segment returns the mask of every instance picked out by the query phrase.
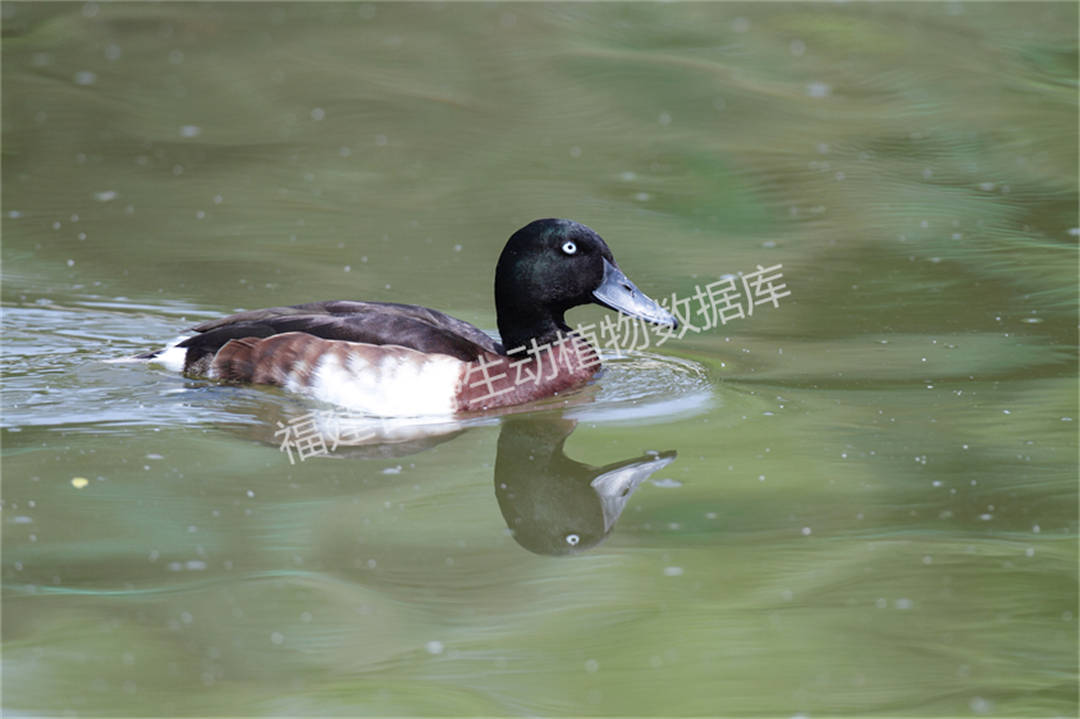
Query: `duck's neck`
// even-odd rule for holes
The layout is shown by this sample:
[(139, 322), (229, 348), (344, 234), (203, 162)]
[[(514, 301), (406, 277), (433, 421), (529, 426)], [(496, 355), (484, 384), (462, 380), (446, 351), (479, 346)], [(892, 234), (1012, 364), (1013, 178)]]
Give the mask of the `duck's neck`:
[(531, 347), (533, 339), (539, 345), (552, 344), (558, 341), (560, 337), (568, 334), (572, 330), (566, 325), (562, 312), (554, 313), (546, 309), (516, 307), (514, 311), (510, 312), (500, 310), (496, 318), (505, 353), (511, 354), (513, 350), (523, 347)]

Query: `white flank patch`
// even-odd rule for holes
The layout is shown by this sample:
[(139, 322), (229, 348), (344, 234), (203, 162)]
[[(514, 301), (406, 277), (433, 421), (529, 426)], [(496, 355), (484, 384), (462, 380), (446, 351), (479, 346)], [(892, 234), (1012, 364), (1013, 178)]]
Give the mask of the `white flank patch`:
[(364, 352), (349, 356), (345, 367), (335, 354), (326, 354), (319, 361), (309, 386), (302, 386), (292, 375), (286, 385), (287, 390), (310, 395), (320, 400), (379, 416), (443, 416), (453, 414), (456, 408), (455, 395), (463, 369), (464, 362), (446, 355), (427, 355), (400, 347), (387, 347), (371, 361), (371, 352)]

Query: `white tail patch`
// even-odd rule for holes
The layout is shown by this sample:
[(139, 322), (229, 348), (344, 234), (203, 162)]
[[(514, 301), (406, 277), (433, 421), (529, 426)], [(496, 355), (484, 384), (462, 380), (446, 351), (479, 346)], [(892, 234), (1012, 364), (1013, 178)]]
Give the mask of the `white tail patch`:
[(170, 343), (155, 356), (145, 361), (152, 364), (158, 364), (164, 366), (167, 370), (182, 373), (184, 369), (184, 365), (187, 352), (187, 347), (178, 347), (177, 345), (190, 337), (188, 336), (182, 336)]

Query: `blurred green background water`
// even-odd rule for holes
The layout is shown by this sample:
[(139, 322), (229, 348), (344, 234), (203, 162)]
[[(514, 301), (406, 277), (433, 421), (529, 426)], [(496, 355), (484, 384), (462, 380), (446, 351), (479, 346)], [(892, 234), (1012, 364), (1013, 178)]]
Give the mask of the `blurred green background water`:
[[(680, 4), (41, 4), (3, 3), (3, 708), (14, 715), (731, 715), (1075, 716), (1077, 712), (1077, 12), (1076, 3)], [(244, 308), (336, 298), (406, 301), (436, 307), (491, 330), (493, 262), (510, 232), (541, 216), (571, 216), (603, 234), (625, 271), (648, 293), (684, 295), (722, 276), (780, 262), (791, 294), (775, 307), (622, 362), (568, 407), (533, 413), (540, 429), (578, 418), (565, 453), (592, 466), (672, 448), (679, 458), (633, 492), (605, 542), (568, 557), (531, 554), (510, 537), (493, 472), (511, 423), (493, 419), (409, 456), (342, 456), (290, 465), (273, 443), (273, 423), (304, 405), (270, 390), (218, 387), (137, 365), (101, 362), (157, 346), (197, 320)], [(649, 383), (677, 366), (694, 367), (705, 385)], [(611, 420), (603, 408), (649, 385)], [(544, 487), (527, 461), (518, 460), (523, 484)], [(570, 321), (596, 321), (604, 312), (575, 309)]]

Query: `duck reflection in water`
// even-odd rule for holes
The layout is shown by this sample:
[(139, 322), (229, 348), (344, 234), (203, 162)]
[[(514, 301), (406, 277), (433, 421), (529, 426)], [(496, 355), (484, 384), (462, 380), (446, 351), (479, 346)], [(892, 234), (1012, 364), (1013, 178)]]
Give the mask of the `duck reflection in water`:
[(499, 436), (494, 478), (496, 496), (507, 525), (518, 544), (532, 552), (545, 555), (565, 555), (585, 551), (598, 545), (609, 535), (635, 489), (655, 472), (675, 461), (676, 451), (646, 454), (596, 467), (570, 459), (564, 452), (564, 443), (576, 427), (576, 420), (517, 416), (504, 418)]
[[(545, 555), (569, 555), (596, 547), (611, 533), (631, 494), (651, 475), (675, 461), (676, 451), (653, 452), (596, 467), (566, 457), (563, 445), (577, 426), (577, 420), (549, 412), (502, 416), (494, 472), (495, 495), (507, 525), (518, 544), (532, 552)], [(359, 459), (389, 459), (414, 454), (453, 439), (472, 428), (489, 424), (490, 418), (470, 427), (459, 422), (431, 425), (398, 426), (360, 418), (344, 434), (367, 438), (357, 443), (344, 442), (334, 448), (331, 457)], [(321, 433), (340, 432), (343, 426), (319, 426)]]

